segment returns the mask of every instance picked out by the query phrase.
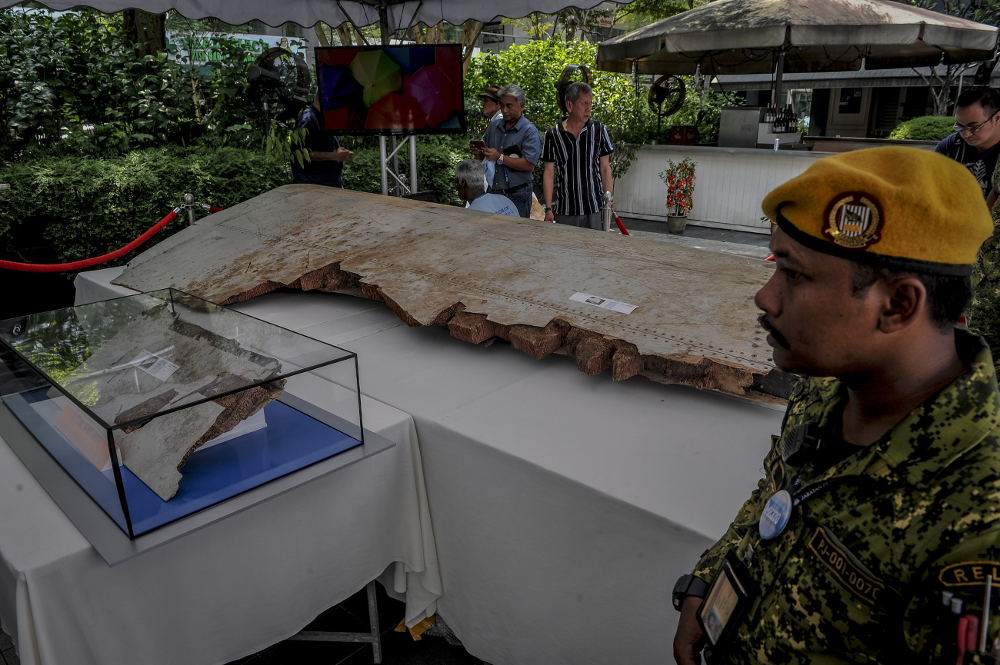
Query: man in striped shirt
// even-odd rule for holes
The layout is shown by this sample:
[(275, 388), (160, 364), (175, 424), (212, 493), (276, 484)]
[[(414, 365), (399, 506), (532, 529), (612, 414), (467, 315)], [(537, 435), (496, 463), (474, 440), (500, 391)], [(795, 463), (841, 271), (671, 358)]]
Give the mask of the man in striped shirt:
[[(554, 222), (598, 230), (602, 229), (601, 212), (604, 191), (614, 191), (609, 157), (613, 150), (606, 128), (600, 123), (590, 119), (593, 93), (590, 85), (578, 81), (569, 86), (565, 94), (567, 118), (545, 132), (542, 159), (544, 163), (543, 190), (545, 201), (545, 221)], [(555, 184), (555, 203), (553, 206), (553, 192)], [(555, 176), (558, 165), (558, 182)]]

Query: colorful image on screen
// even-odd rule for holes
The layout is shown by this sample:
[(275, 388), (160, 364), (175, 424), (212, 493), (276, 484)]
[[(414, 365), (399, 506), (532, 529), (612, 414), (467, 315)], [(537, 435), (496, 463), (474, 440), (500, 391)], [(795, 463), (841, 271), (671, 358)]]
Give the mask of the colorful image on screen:
[(459, 45), (359, 47), (323, 47), (315, 49), (321, 109), (326, 130), (340, 134), (388, 134), (463, 133), (465, 129), (461, 49)]

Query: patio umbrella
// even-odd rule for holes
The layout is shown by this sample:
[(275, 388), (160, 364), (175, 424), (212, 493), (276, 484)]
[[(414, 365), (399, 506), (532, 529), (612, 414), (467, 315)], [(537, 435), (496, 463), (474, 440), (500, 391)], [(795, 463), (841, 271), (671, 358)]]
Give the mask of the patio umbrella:
[(893, 68), (965, 63), (992, 59), (997, 41), (997, 28), (888, 0), (717, 0), (602, 43), (598, 51), (598, 69), (629, 73), (635, 63), (642, 74), (695, 74), (750, 74), (775, 73), (775, 99), (780, 99), (781, 77), (784, 72), (847, 71), (852, 70)]

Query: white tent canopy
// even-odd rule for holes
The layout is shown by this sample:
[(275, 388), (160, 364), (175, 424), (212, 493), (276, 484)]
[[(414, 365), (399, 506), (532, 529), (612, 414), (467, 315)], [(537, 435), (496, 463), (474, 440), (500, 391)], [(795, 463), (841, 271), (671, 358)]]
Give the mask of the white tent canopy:
[[(349, 20), (359, 26), (378, 23), (383, 11), (390, 32), (419, 24), (434, 25), (443, 21), (459, 26), (469, 20), (489, 22), (505, 17), (520, 18), (536, 12), (555, 13), (571, 6), (587, 10), (601, 4), (602, 0), (507, 0), (499, 5), (478, 0), (374, 0), (367, 2), (352, 0), (238, 0), (84, 0), (43, 0), (40, 4), (54, 10), (65, 10), (86, 6), (108, 14), (136, 8), (151, 13), (164, 13), (172, 9), (189, 19), (215, 18), (236, 26), (256, 19), (274, 27), (290, 21), (309, 28), (320, 21), (335, 27)], [(0, 0), (0, 9), (16, 5), (16, 1)]]

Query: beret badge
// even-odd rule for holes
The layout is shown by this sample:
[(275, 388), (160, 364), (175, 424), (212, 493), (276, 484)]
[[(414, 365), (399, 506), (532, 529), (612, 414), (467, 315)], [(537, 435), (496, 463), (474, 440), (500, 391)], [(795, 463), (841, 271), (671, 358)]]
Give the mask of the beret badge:
[(846, 249), (863, 250), (879, 241), (884, 220), (881, 207), (874, 196), (861, 192), (846, 192), (836, 196), (829, 205), (824, 220), (823, 233), (835, 244)]

